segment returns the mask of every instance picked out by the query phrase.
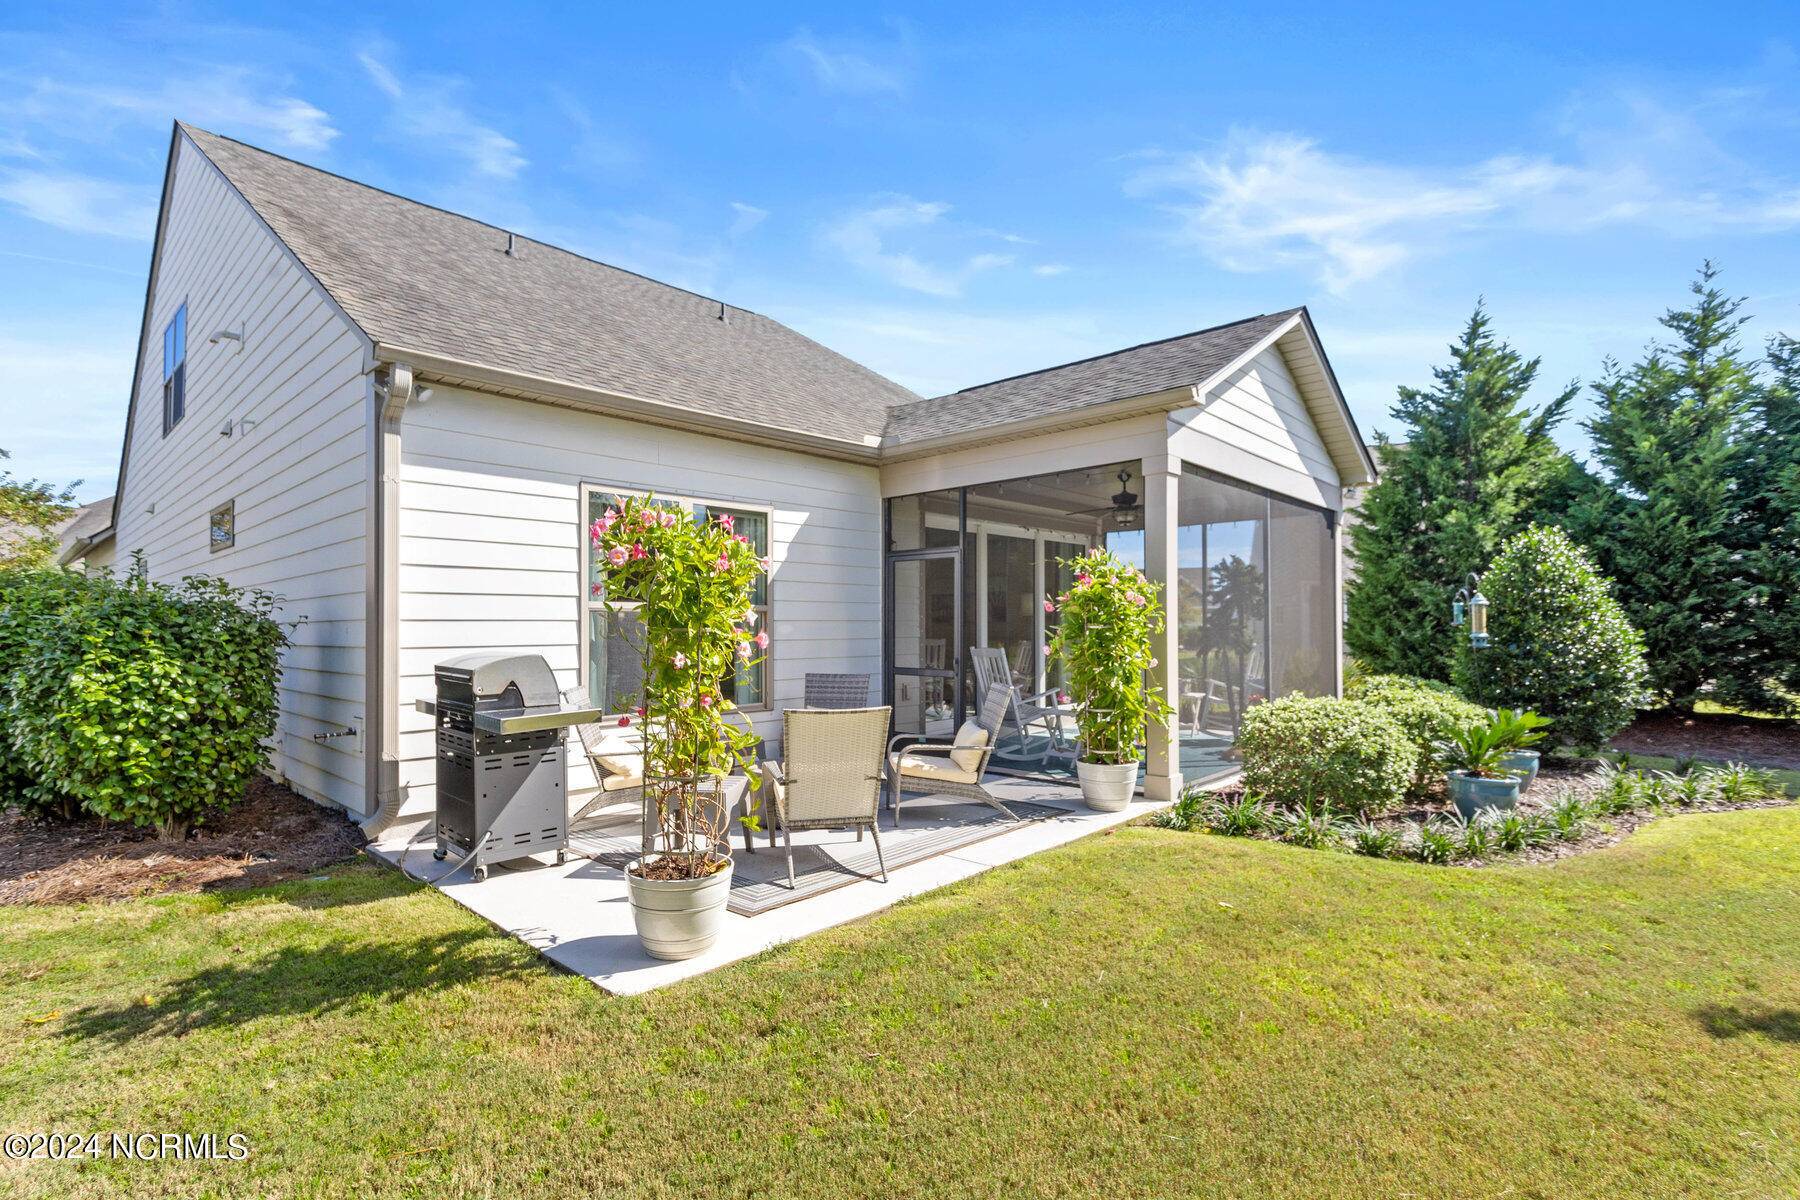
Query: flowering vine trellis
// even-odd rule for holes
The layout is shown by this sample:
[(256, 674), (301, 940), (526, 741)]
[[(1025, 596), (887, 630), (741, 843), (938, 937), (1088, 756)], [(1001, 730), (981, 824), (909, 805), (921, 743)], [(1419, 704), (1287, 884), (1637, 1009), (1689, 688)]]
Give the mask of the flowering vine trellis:
[(728, 815), (718, 801), (718, 781), (740, 768), (757, 784), (754, 733), (730, 717), (735, 708), (723, 685), (738, 669), (758, 664), (769, 644), (769, 631), (755, 628), (752, 586), (767, 566), (748, 538), (736, 533), (728, 513), (709, 521), (648, 497), (631, 496), (593, 521), (588, 536), (605, 565), (605, 580), (592, 586), (608, 605), (633, 604), (642, 627), (643, 689), (633, 713), (618, 718), (621, 727), (639, 723), (645, 758), (644, 779), (654, 807), (656, 852), (638, 868), (649, 878), (696, 878), (719, 871), (729, 862)]
[(1067, 669), (1066, 689), (1074, 698), (1084, 761), (1102, 764), (1122, 764), (1138, 760), (1146, 726), (1152, 719), (1167, 721), (1174, 711), (1158, 691), (1145, 685), (1144, 673), (1159, 664), (1153, 653), (1153, 638), (1165, 628), (1159, 588), (1140, 572), (1102, 549), (1061, 562), (1074, 574), (1074, 584), (1058, 597), (1045, 599), (1046, 614), (1059, 614), (1058, 626), (1045, 652), (1061, 660)]

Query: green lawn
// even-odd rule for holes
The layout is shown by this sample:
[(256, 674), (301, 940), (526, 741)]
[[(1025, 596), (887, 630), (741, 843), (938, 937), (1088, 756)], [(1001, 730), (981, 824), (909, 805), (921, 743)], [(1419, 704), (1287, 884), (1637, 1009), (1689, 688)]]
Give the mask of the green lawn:
[(970, 1196), (1771, 1197), (1800, 1193), (1800, 808), (1663, 819), (1613, 849), (1541, 868), (1443, 869), (1138, 827), (1090, 838), (649, 997), (618, 1000), (556, 973), (443, 898), (367, 865), (264, 891), (91, 907), (0, 911), (0, 1128), (245, 1132), (254, 1149), (247, 1165), (0, 1163), (0, 1195)]

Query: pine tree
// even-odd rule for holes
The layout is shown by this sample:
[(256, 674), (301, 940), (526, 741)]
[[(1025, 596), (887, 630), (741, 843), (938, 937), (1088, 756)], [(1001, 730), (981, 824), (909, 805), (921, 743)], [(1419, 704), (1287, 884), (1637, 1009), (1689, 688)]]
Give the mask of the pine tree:
[(1735, 436), (1755, 388), (1754, 364), (1743, 361), (1736, 336), (1747, 318), (1738, 315), (1743, 299), (1728, 297), (1714, 284), (1718, 270), (1708, 261), (1690, 288), (1697, 299), (1689, 309), (1671, 310), (1660, 320), (1673, 339), (1648, 347), (1642, 360), (1627, 368), (1609, 360), (1602, 379), (1593, 386), (1599, 412), (1587, 422), (1602, 485), (1578, 500), (1570, 514), (1571, 531), (1593, 552), (1633, 624), (1645, 637), (1651, 692), (1659, 702), (1684, 709), (1738, 657), (1742, 633), (1733, 614), (1743, 591), (1730, 543), (1738, 501), (1734, 484)]
[(1717, 681), (1721, 700), (1749, 710), (1800, 715), (1800, 340), (1779, 334), (1768, 341), (1765, 361), (1770, 377), (1754, 391), (1736, 457), (1735, 478), (1740, 504), (1734, 541), (1747, 591), (1734, 611), (1739, 632), (1737, 656)]
[(1348, 596), (1347, 644), (1370, 670), (1444, 680), (1450, 677), (1454, 644), (1450, 622), (1450, 596), (1466, 577), (1490, 561), (1503, 541), (1527, 526), (1547, 485), (1564, 477), (1566, 458), (1549, 435), (1578, 390), (1573, 383), (1535, 414), (1525, 401), (1541, 365), (1494, 338), (1485, 305), (1478, 304), (1451, 353), (1450, 365), (1434, 369), (1435, 385), (1431, 389), (1400, 388), (1391, 415), (1404, 426), (1404, 446), (1380, 440), (1381, 479), (1370, 488), (1350, 530), (1356, 577)]

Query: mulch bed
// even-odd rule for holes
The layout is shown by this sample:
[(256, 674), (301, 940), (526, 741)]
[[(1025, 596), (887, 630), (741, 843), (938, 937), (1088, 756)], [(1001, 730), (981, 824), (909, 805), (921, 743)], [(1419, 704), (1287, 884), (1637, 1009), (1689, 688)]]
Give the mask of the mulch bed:
[[(1587, 830), (1581, 837), (1481, 859), (1460, 859), (1445, 865), (1460, 867), (1543, 864), (1617, 844), (1641, 826), (1660, 819), (1692, 813), (1705, 813), (1781, 807), (1795, 803), (1793, 799), (1779, 798), (1735, 804), (1697, 804), (1676, 809), (1635, 811), (1590, 818)], [(1546, 759), (1530, 791), (1520, 796), (1519, 808), (1523, 813), (1542, 812), (1566, 793), (1576, 793), (1586, 802), (1603, 787), (1603, 765), (1599, 760), (1565, 759)], [(1374, 825), (1395, 828), (1427, 822), (1434, 817), (1456, 814), (1440, 783), (1428, 804), (1385, 812), (1373, 818)], [(1241, 799), (1244, 788), (1235, 784), (1213, 790), (1227, 802)]]
[(294, 879), (354, 856), (368, 840), (343, 812), (322, 807), (269, 780), (260, 778), (249, 787), (244, 800), (197, 829), (184, 842), (159, 842), (152, 831), (86, 819), (71, 822), (27, 815), (10, 808), (0, 812), (0, 905), (57, 904), (126, 899), (148, 895), (258, 886)]
[(1637, 754), (1700, 758), (1715, 761), (1734, 761), (1756, 766), (1800, 770), (1800, 721), (1718, 714), (1685, 715), (1671, 712), (1642, 713), (1631, 725), (1610, 740), (1612, 749)]

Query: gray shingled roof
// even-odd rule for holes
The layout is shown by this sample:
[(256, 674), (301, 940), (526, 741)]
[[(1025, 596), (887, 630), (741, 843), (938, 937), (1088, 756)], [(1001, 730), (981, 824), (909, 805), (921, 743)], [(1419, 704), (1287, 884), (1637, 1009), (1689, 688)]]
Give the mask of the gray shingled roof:
[(1072, 412), (1098, 404), (1203, 383), (1301, 310), (1288, 309), (992, 382), (890, 409), (883, 445), (887, 448), (1061, 412)]
[(856, 440), (882, 432), (889, 406), (918, 401), (915, 394), (767, 317), (727, 306), (719, 302), (519, 236), (515, 257), (505, 255), (506, 231), (369, 187), (190, 126), (181, 126), (368, 336), (377, 342), (774, 427)]

